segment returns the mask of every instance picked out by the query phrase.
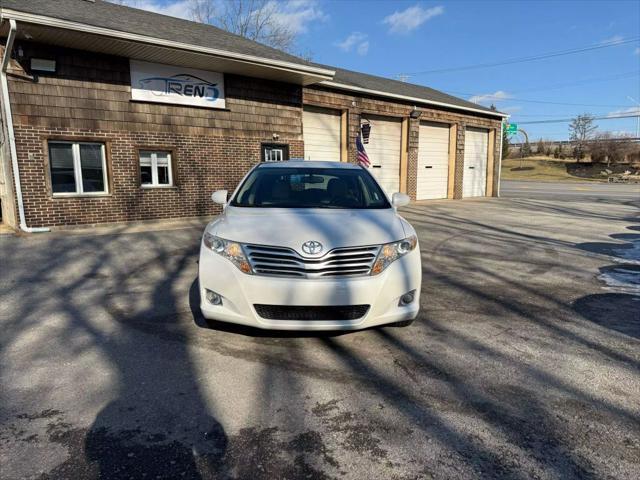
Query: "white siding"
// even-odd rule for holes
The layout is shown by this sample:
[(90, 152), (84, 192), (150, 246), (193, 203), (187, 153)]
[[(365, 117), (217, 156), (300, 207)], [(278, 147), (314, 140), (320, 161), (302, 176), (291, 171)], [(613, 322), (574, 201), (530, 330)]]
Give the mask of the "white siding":
[(488, 131), (483, 129), (471, 128), (467, 128), (465, 134), (464, 166), (463, 187), (463, 197), (485, 196), (488, 153)]
[(340, 161), (341, 145), (341, 119), (340, 112), (332, 110), (319, 108), (310, 106), (305, 106), (303, 112), (303, 124), (304, 156), (304, 160)]
[(417, 188), (416, 197), (418, 200), (425, 199), (438, 199), (447, 197), (447, 193), (449, 166), (449, 126), (445, 124), (441, 124), (428, 122), (421, 122), (419, 132), (418, 162), (417, 173)]
[(371, 132), (368, 144), (364, 145), (366, 151), (371, 162), (371, 172), (378, 182), (389, 196), (400, 190), (400, 164), (401, 142), (401, 120), (396, 118), (369, 116), (365, 116), (371, 125)]

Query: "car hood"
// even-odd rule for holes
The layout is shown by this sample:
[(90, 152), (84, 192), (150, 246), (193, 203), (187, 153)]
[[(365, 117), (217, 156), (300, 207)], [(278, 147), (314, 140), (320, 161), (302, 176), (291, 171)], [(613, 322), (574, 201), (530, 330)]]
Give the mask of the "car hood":
[(324, 252), (339, 247), (368, 245), (388, 243), (407, 237), (401, 217), (392, 209), (343, 210), (331, 209), (286, 209), (244, 208), (228, 206), (223, 214), (208, 226), (209, 232), (224, 239), (253, 244), (289, 247), (302, 254), (301, 246), (305, 241), (314, 240), (322, 243)]

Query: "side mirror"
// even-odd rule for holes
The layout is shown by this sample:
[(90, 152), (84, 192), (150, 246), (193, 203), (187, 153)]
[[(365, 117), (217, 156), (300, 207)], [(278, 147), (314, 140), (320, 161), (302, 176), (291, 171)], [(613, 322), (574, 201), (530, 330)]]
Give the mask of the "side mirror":
[(394, 208), (398, 208), (409, 204), (410, 202), (410, 198), (407, 194), (399, 192), (397, 192), (392, 195), (392, 204)]
[(212, 193), (211, 197), (213, 202), (222, 205), (226, 205), (227, 201), (227, 190), (219, 190)]

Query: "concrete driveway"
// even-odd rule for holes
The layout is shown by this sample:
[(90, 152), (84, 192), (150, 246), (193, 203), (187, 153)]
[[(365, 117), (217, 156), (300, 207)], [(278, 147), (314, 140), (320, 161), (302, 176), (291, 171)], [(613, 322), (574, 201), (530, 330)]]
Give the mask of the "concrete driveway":
[[(0, 461), (3, 479), (164, 478), (323, 479), (528, 478), (638, 478), (640, 467), (640, 293), (633, 283), (639, 263), (632, 254), (640, 236), (639, 204), (621, 198), (552, 201), (519, 198), (432, 202), (407, 208), (404, 213), (419, 231), (424, 265), (422, 313), (411, 328), (385, 328), (340, 335), (282, 335), (225, 327), (207, 329), (198, 314), (194, 283), (200, 227), (146, 232), (81, 235), (59, 233), (25, 237), (0, 237)], [(625, 281), (605, 283), (605, 275), (618, 267), (631, 271)]]

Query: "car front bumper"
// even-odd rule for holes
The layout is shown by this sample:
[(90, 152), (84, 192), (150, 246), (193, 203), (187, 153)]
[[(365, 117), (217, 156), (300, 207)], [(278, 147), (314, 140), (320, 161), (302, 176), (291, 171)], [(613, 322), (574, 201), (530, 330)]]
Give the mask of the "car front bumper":
[[(319, 279), (304, 279), (244, 274), (228, 260), (202, 245), (200, 254), (199, 273), (200, 306), (204, 318), (266, 329), (297, 330), (353, 330), (415, 319), (418, 313), (421, 282), (421, 262), (419, 247), (396, 261), (377, 276)], [(355, 320), (278, 320), (262, 318), (255, 309), (256, 304), (283, 306), (328, 306), (371, 305), (366, 314)], [(205, 288), (222, 296), (222, 305), (213, 305), (206, 299)], [(414, 300), (409, 305), (399, 306), (400, 296), (415, 289)]]

